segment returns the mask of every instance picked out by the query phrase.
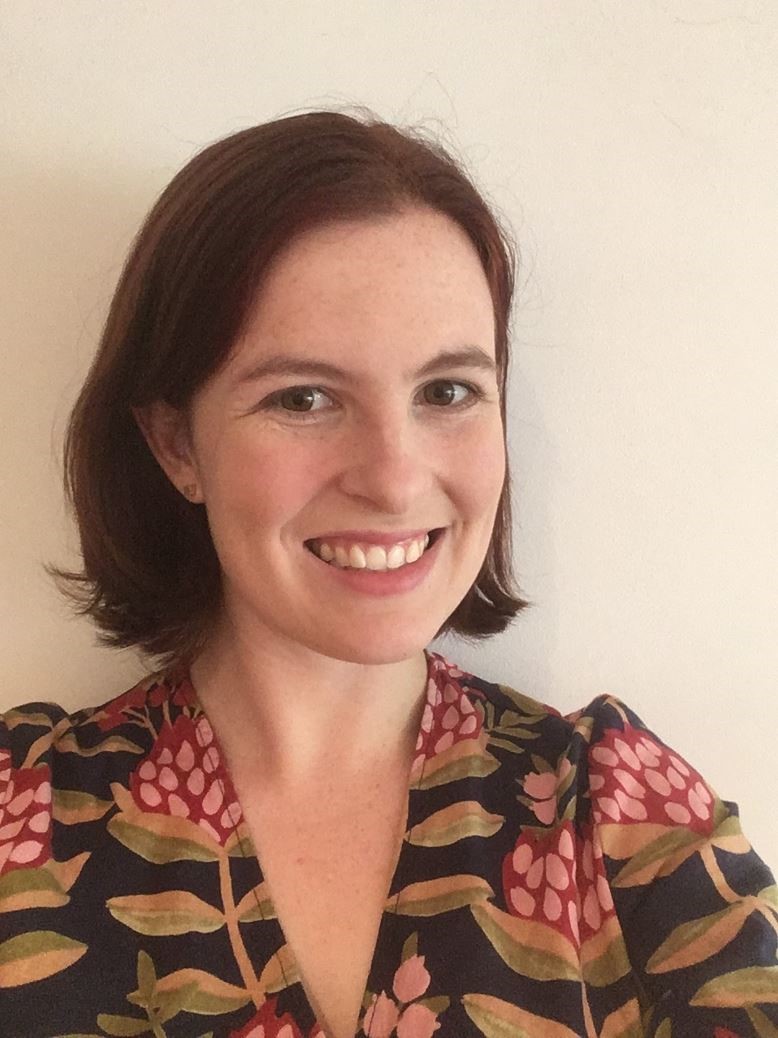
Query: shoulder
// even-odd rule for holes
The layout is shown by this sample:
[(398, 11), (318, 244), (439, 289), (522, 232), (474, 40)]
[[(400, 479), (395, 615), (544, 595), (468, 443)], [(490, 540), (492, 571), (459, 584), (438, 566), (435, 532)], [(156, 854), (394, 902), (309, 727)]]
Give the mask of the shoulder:
[(111, 783), (123, 782), (152, 746), (157, 735), (150, 713), (176, 694), (175, 680), (162, 675), (153, 675), (105, 703), (69, 712), (56, 703), (30, 702), (0, 713), (0, 875), (16, 868), (37, 867), (50, 857), (53, 822), (69, 823), (101, 817), (111, 804)]
[[(680, 825), (707, 832), (713, 823), (714, 793), (694, 767), (660, 737), (620, 698), (604, 693), (582, 708), (566, 715), (507, 684), (492, 682), (464, 671), (439, 656), (433, 662), (445, 702), (445, 682), (456, 683), (480, 716), (484, 748), (515, 774), (522, 787), (520, 795), (542, 826), (564, 816), (601, 823), (651, 822), (662, 825)], [(444, 715), (439, 717), (441, 729), (446, 729)]]

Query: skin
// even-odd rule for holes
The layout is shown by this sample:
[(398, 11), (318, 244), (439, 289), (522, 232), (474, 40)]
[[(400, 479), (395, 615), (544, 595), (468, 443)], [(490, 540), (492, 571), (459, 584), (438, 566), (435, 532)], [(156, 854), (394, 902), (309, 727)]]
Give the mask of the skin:
[[(439, 352), (473, 344), (495, 358), (493, 304), (475, 249), (460, 227), (443, 215), (425, 208), (386, 217), (323, 225), (299, 237), (278, 256), (265, 277), (244, 332), (224, 366), (198, 392), (187, 416), (158, 403), (138, 418), (156, 456), (177, 488), (196, 486), (195, 499), (204, 503), (224, 575), (225, 612), (207, 650), (191, 669), (201, 698), (220, 698), (219, 688), (241, 688), (248, 705), (237, 711), (231, 692), (231, 715), (266, 733), (273, 776), (326, 745), (332, 723), (343, 737), (343, 722), (367, 754), (385, 742), (386, 731), (402, 732), (413, 716), (425, 683), (423, 650), (475, 580), (488, 547), (506, 467), (496, 374), (463, 367), (446, 367), (419, 380), (413, 372)], [(435, 566), (422, 586), (398, 596), (371, 598), (341, 587), (303, 545), (305, 540), (327, 531), (351, 529), (390, 530), (447, 527)], [(252, 382), (240, 378), (260, 361), (275, 353), (326, 360), (347, 370), (348, 379), (336, 382), (286, 375)], [(267, 405), (272, 393), (303, 384), (322, 387), (306, 415)], [(454, 405), (433, 404), (420, 394), (424, 386), (440, 378), (479, 387), (480, 399), (456, 388)], [(286, 691), (292, 684), (298, 690), (292, 703)]]

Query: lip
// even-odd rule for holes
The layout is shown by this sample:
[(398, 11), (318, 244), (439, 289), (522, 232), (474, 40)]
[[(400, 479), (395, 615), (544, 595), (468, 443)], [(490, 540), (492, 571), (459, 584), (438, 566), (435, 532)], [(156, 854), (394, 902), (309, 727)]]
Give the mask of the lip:
[(310, 551), (306, 550), (305, 554), (317, 568), (321, 576), (325, 579), (329, 578), (342, 588), (371, 597), (386, 597), (410, 592), (424, 582), (434, 565), (446, 537), (447, 529), (441, 529), (437, 536), (416, 562), (407, 564), (395, 570), (377, 571), (362, 569), (340, 568), (325, 562)]

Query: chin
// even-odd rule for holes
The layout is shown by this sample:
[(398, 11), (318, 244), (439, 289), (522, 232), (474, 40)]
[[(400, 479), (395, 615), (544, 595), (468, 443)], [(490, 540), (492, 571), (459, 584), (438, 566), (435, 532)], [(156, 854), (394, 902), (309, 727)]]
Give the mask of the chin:
[(398, 631), (396, 626), (390, 631), (380, 631), (376, 626), (369, 630), (353, 630), (349, 632), (330, 632), (330, 637), (322, 637), (321, 631), (312, 648), (331, 658), (357, 664), (374, 666), (398, 663), (412, 658), (420, 654), (434, 638), (438, 628), (427, 633), (419, 624), (414, 630)]

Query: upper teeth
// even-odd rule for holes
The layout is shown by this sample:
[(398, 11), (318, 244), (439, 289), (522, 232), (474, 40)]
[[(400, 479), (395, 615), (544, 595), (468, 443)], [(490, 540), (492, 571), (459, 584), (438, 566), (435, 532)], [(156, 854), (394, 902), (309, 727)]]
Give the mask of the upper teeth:
[(422, 537), (397, 543), (393, 545), (384, 546), (358, 543), (333, 545), (323, 541), (311, 541), (311, 550), (324, 561), (343, 568), (367, 569), (377, 571), (391, 570), (416, 561), (423, 553), (429, 542), (429, 534)]

